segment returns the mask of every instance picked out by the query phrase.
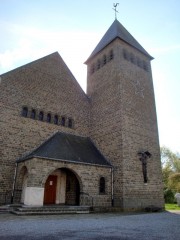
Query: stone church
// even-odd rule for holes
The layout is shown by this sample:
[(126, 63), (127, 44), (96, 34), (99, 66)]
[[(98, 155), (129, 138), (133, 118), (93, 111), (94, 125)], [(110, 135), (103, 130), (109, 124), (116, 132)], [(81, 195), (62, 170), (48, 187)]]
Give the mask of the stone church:
[(31, 206), (39, 206), (51, 204), (72, 205), (102, 207), (118, 207), (124, 210), (142, 209), (150, 205), (163, 207), (164, 202), (162, 188), (162, 178), (155, 102), (152, 78), (151, 63), (152, 57), (122, 25), (119, 21), (115, 20), (95, 48), (85, 63), (87, 67), (87, 94), (83, 91), (66, 64), (57, 52), (51, 54), (1, 75), (0, 92), (0, 130), (1, 140), (0, 151), (0, 200), (1, 204), (5, 202), (20, 203)]

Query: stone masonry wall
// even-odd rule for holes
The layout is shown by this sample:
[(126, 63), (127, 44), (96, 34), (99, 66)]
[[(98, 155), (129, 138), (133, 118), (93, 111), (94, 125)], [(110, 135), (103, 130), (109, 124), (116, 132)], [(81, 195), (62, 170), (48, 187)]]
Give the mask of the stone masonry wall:
[[(0, 135), (2, 143), (0, 147), (1, 154), (0, 165), (0, 192), (4, 193), (12, 190), (13, 179), (14, 177), (15, 162), (19, 157), (39, 146), (44, 141), (54, 133), (58, 131), (61, 131), (84, 136), (88, 136), (89, 132), (89, 101), (86, 95), (80, 87), (58, 53), (55, 53), (48, 56), (21, 67), (2, 75), (1, 74), (0, 95), (0, 102), (1, 106), (0, 117)], [(51, 113), (52, 117), (56, 114), (60, 117), (61, 116), (73, 119), (73, 128), (64, 127), (59, 124), (47, 123), (45, 118), (43, 122), (38, 120), (38, 113), (42, 110), (44, 113), (47, 117), (47, 113)], [(28, 118), (22, 117), (21, 114), (23, 106), (27, 106), (29, 110), (35, 109), (37, 113), (35, 120), (30, 118), (30, 113)]]
[[(118, 56), (117, 53), (117, 45), (115, 41), (104, 49), (88, 63), (87, 93), (91, 100), (91, 123), (90, 127), (91, 131), (90, 133), (93, 140), (109, 161), (113, 164), (114, 168), (114, 188), (115, 206), (116, 204), (116, 199), (122, 199), (123, 195), (123, 166), (122, 155), (123, 151), (122, 147), (122, 134), (121, 97), (120, 92), (118, 87), (117, 76), (117, 64), (116, 64)], [(102, 61), (104, 55), (108, 56), (112, 49), (114, 53), (113, 59), (109, 61), (99, 69), (92, 74), (91, 73), (91, 67), (94, 62), (97, 66), (98, 59)]]
[[(162, 178), (160, 160), (158, 134), (156, 112), (150, 62), (149, 58), (127, 44), (120, 40), (116, 39), (104, 49), (88, 63), (88, 87), (87, 91), (88, 95), (91, 99), (91, 136), (101, 150), (114, 166), (114, 198), (116, 206), (120, 206), (127, 209), (132, 208), (141, 208), (152, 204), (163, 206)], [(142, 165), (137, 154), (141, 150), (148, 150), (152, 155), (148, 162), (148, 183), (144, 185), (142, 169)], [(107, 55), (112, 48), (114, 52), (114, 58), (92, 74), (91, 67), (94, 62), (97, 65), (98, 60), (101, 60), (105, 54)]]
[[(91, 205), (93, 200), (94, 206), (111, 206), (111, 189), (112, 185), (111, 180), (111, 167), (104, 167), (92, 165), (88, 165), (64, 162), (62, 161), (56, 161), (36, 158), (32, 158), (34, 159), (27, 160), (18, 164), (16, 187), (17, 189), (21, 189), (21, 170), (23, 167), (27, 167), (28, 177), (27, 186), (36, 187), (44, 187), (46, 180), (51, 173), (58, 169), (64, 168), (69, 170), (73, 172), (76, 176), (79, 182), (80, 186), (80, 205)], [(105, 194), (99, 194), (99, 181), (101, 177), (105, 177)]]
[[(123, 155), (123, 169), (124, 179), (123, 184), (124, 208), (130, 208), (137, 207), (141, 208), (150, 205), (154, 205), (162, 207), (164, 202), (162, 187), (162, 179), (159, 144), (157, 123), (155, 103), (153, 86), (150, 62), (148, 58), (135, 49), (131, 48), (127, 45), (124, 44), (119, 47), (118, 51), (119, 59), (118, 63), (119, 67), (119, 80), (121, 85), (120, 89), (122, 98), (122, 127)], [(148, 151), (152, 154), (152, 158), (148, 159), (147, 168), (148, 183), (144, 183), (142, 168), (142, 164), (136, 154), (140, 151)], [(123, 52), (125, 48), (131, 56), (132, 53), (134, 57), (134, 62), (130, 59), (125, 59)], [(142, 67), (138, 66), (137, 59), (141, 59), (142, 63), (146, 63), (146, 65)], [(130, 71), (126, 71), (128, 67)]]

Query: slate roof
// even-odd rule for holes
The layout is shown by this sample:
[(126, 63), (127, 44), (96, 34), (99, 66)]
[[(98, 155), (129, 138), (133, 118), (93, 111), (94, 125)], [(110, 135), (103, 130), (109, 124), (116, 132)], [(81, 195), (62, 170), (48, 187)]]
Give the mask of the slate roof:
[(59, 132), (56, 133), (56, 134), (51, 137), (37, 148), (30, 153), (23, 157), (17, 160), (17, 162), (21, 162), (35, 157), (38, 158), (42, 158), (55, 160), (60, 161), (67, 161), (79, 163), (98, 165), (108, 166), (110, 167), (111, 165), (100, 152), (93, 143), (90, 138), (86, 137), (82, 137), (70, 134)]
[(120, 22), (116, 19), (112, 24), (100, 41), (94, 50), (91, 54), (89, 58), (87, 59), (85, 63), (86, 63), (93, 57), (114, 40), (117, 38), (119, 38), (133, 47), (137, 49), (141, 52), (147, 56), (151, 59), (153, 59), (153, 57), (149, 55), (149, 54), (138, 42), (124, 27)]

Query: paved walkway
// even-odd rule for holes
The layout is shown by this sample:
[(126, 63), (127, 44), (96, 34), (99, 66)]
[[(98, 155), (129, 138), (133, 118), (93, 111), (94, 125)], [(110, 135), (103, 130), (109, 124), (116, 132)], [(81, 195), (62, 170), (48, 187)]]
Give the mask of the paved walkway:
[(175, 212), (170, 212), (138, 214), (122, 214), (118, 213), (114, 214), (110, 213), (108, 214), (86, 214), (76, 215), (44, 216), (17, 216), (9, 214), (0, 214), (0, 239), (3, 240), (72, 240), (80, 240), (84, 239), (89, 240), (136, 240), (134, 239), (143, 240), (176, 240), (180, 239), (180, 211)]

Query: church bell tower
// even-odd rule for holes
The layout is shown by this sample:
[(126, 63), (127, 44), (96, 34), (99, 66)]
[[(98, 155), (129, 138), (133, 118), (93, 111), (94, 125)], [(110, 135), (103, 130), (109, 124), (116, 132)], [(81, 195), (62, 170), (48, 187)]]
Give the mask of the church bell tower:
[(112, 201), (114, 205), (126, 209), (141, 209), (151, 205), (162, 207), (163, 205), (162, 179), (160, 157), (157, 122), (152, 76), (150, 63), (153, 58), (149, 54), (123, 26), (116, 18), (115, 20), (107, 31), (85, 63), (87, 64), (87, 94), (90, 99), (91, 105), (91, 112), (90, 135), (100, 150), (113, 165), (112, 184)]

